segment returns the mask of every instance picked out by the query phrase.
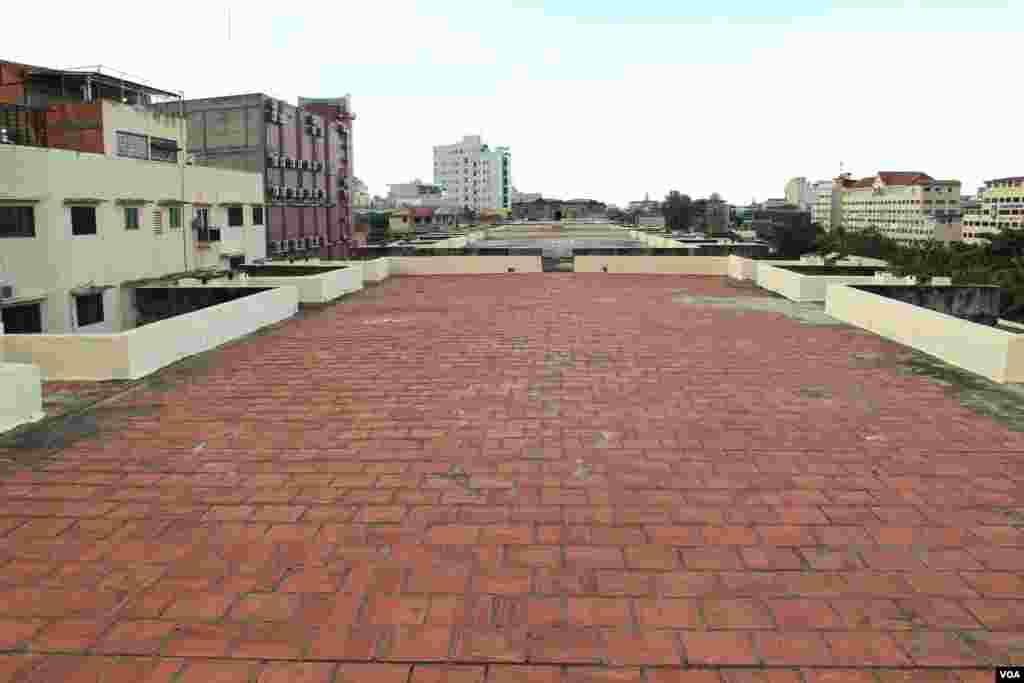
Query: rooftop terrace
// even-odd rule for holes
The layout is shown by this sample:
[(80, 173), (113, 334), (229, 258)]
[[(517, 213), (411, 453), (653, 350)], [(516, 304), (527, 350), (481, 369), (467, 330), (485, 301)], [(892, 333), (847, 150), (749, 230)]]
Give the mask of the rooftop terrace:
[(816, 310), (714, 276), (538, 274), (393, 278), (332, 305), (160, 372), (124, 394), (0, 449), (0, 657), (0, 681), (317, 682), (658, 683), (990, 681), (992, 664), (1024, 663), (1024, 420), (1012, 391), (966, 376), (867, 332), (837, 324)]

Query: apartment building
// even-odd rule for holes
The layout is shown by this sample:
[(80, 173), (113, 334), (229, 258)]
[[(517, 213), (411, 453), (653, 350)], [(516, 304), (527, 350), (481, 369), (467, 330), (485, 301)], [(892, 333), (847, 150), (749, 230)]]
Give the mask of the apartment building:
[(814, 189), (811, 183), (805, 177), (797, 177), (789, 180), (785, 185), (784, 194), (786, 204), (797, 207), (803, 211), (809, 210), (815, 201)]
[(188, 152), (196, 165), (256, 172), (264, 178), (266, 210), (267, 252), (269, 256), (311, 255), (323, 258), (344, 258), (351, 249), (352, 223), (351, 191), (352, 181), (352, 113), (349, 98), (321, 99), (300, 98), (300, 105), (296, 106), (261, 93), (189, 100), (178, 104), (158, 105), (162, 110), (176, 106), (184, 110), (188, 127)]
[(836, 201), (840, 195), (833, 193), (834, 182), (829, 180), (815, 182), (812, 187), (814, 196), (814, 200), (811, 209), (811, 221), (826, 231), (832, 230), (833, 220), (833, 215), (836, 210)]
[[(101, 72), (76, 72), (3, 64), (5, 84), (16, 74), (19, 88), (0, 90), (0, 112), (6, 112), (35, 130), (15, 130), (0, 147), (0, 266), (5, 286), (0, 289), (0, 313), (7, 334), (30, 333), (61, 334), (115, 332), (134, 327), (137, 317), (136, 286), (145, 281), (201, 270), (215, 270), (264, 257), (266, 240), (262, 177), (253, 173), (188, 166), (185, 162), (186, 127), (182, 116), (150, 109), (151, 98), (174, 94), (115, 78)], [(22, 116), (27, 110), (43, 116)]]
[(963, 238), (966, 243), (984, 243), (983, 235), (991, 235), (1007, 229), (1024, 229), (1024, 176), (985, 181), (984, 185), (978, 192), (977, 205), (965, 210), (963, 217)]
[(874, 176), (855, 180), (847, 173), (834, 180), (834, 190), (839, 196), (833, 216), (833, 225), (840, 224), (851, 230), (876, 228), (884, 234), (904, 244), (936, 239), (944, 242), (959, 241), (961, 237), (960, 180), (937, 180), (924, 173), (914, 172), (880, 172)]
[(451, 199), (460, 209), (474, 211), (510, 209), (512, 204), (511, 186), (511, 153), (508, 147), (493, 147), (483, 143), (480, 136), (465, 136), (461, 142), (450, 145), (435, 146), (433, 150), (434, 162), (434, 184), (443, 188)]

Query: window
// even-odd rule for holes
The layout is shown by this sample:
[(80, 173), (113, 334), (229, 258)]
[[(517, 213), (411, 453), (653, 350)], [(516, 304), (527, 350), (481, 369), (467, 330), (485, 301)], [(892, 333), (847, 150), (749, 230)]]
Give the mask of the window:
[(264, 208), (261, 206), (253, 206), (252, 209), (252, 225), (264, 225)]
[(237, 206), (239, 207), (228, 207), (227, 212), (227, 222), (229, 227), (238, 227), (244, 225), (243, 212), (243, 207)]
[(72, 235), (78, 236), (85, 235), (92, 235), (97, 234), (96, 208), (91, 206), (72, 206), (71, 211)]
[(0, 309), (0, 317), (6, 334), (37, 334), (42, 333), (42, 324), (41, 303), (10, 306)]
[(28, 206), (0, 206), (0, 238), (13, 237), (35, 237), (34, 218), (34, 207)]
[(152, 223), (153, 229), (155, 234), (162, 234), (163, 232), (162, 210), (158, 208), (158, 209), (153, 210), (152, 217)]
[(209, 224), (209, 211), (208, 207), (194, 207), (194, 214), (193, 227), (200, 228), (206, 228)]
[(139, 218), (140, 209), (137, 207), (124, 207), (125, 223), (125, 230), (139, 230)]
[(169, 207), (168, 211), (169, 221), (169, 227), (172, 229), (181, 229), (181, 211), (180, 207)]
[(117, 152), (118, 156), (140, 159), (149, 159), (149, 148), (147, 136), (120, 131), (118, 131), (116, 135)]
[(103, 322), (104, 318), (103, 301), (103, 294), (100, 292), (95, 294), (75, 296), (76, 316), (77, 327), (82, 327)]

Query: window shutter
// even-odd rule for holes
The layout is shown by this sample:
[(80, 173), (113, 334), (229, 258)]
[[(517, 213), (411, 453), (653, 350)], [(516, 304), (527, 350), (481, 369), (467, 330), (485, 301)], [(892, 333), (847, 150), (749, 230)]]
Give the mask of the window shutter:
[(153, 230), (155, 234), (163, 234), (162, 214), (162, 210), (158, 208), (153, 210), (152, 220)]

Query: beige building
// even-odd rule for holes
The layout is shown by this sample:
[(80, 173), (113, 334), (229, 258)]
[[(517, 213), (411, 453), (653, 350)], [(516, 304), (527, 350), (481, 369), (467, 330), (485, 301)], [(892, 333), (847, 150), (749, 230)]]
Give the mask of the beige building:
[(875, 176), (854, 180), (847, 173), (834, 180), (832, 225), (841, 225), (850, 230), (876, 228), (884, 234), (904, 244), (935, 239), (945, 242), (959, 241), (961, 229), (960, 216), (960, 180), (937, 180), (921, 172), (880, 172)]
[(784, 191), (785, 204), (795, 206), (802, 210), (810, 210), (815, 202), (814, 188), (810, 182), (804, 177), (791, 178), (786, 184)]
[(833, 215), (837, 208), (834, 198), (838, 199), (839, 195), (834, 195), (833, 188), (833, 180), (816, 182), (813, 186), (814, 201), (811, 207), (811, 212), (812, 222), (820, 226), (823, 230), (828, 231), (832, 229), (833, 219)]
[[(207, 268), (217, 268), (266, 256), (262, 178), (260, 174), (187, 165), (177, 150), (184, 147), (184, 128), (179, 117), (155, 114), (144, 108), (104, 100), (104, 154), (32, 146), (0, 145), (0, 271), (12, 289), (0, 301), (7, 333), (42, 332), (54, 334), (114, 332), (134, 327), (132, 282)], [(150, 138), (160, 139), (159, 156), (154, 156)]]
[(983, 243), (983, 235), (991, 235), (1006, 229), (1024, 229), (1024, 176), (988, 180), (980, 190), (977, 198), (980, 205), (963, 215), (963, 233), (964, 241), (970, 243)]

